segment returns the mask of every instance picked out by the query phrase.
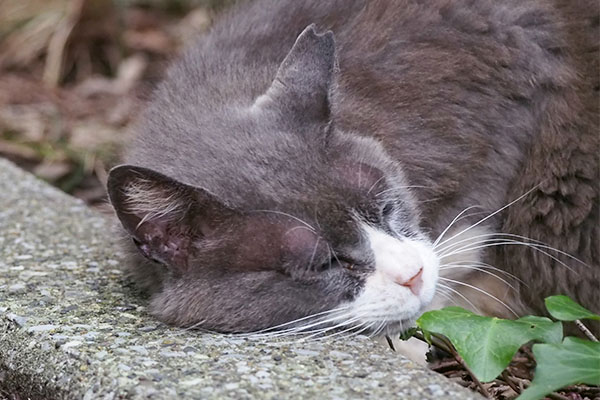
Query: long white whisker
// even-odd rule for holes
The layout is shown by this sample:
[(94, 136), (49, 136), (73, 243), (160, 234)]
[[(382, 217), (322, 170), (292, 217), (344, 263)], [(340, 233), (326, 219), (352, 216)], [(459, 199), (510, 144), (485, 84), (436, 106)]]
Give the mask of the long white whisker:
[[(498, 234), (492, 233), (489, 234), (483, 234), (470, 237), (459, 240), (455, 242), (452, 242), (449, 244), (440, 248), (435, 248), (435, 252), (441, 256), (444, 255), (444, 252), (451, 249), (455, 250), (458, 248), (467, 247), (470, 245), (477, 243), (483, 243), (486, 241), (475, 241), (480, 238), (491, 237), (485, 240), (491, 240)], [(462, 244), (467, 242), (467, 245)]]
[(367, 195), (371, 194), (370, 193), (381, 180), (385, 178), (385, 174), (384, 176), (382, 176), (374, 182), (372, 186), (371, 186), (367, 192)]
[(383, 318), (385, 319), (382, 319), (379, 325), (374, 331), (372, 334), (372, 336), (378, 336), (383, 330), (387, 322), (387, 319)]
[[(506, 239), (505, 241), (501, 242), (493, 242), (478, 246), (471, 247), (469, 248), (459, 249), (448, 254), (445, 254), (441, 257), (447, 257), (484, 248), (491, 247), (507, 245), (520, 245), (524, 246), (529, 247), (549, 257), (557, 262), (563, 266), (570, 271), (578, 275), (580, 274), (565, 263), (549, 253), (545, 251), (538, 248), (539, 247), (546, 247), (540, 245), (510, 240)], [(493, 239), (496, 240), (502, 240), (500, 239)]]
[(307, 340), (313, 341), (317, 341), (328, 340), (335, 337), (339, 339), (352, 336), (355, 330), (360, 327), (364, 325), (364, 322), (361, 322), (357, 325), (352, 325), (342, 330), (330, 330), (323, 332), (322, 336), (316, 335), (313, 337), (311, 337)]
[(182, 335), (186, 333), (191, 330), (196, 330), (200, 331), (204, 333), (213, 334), (219, 334), (219, 332), (199, 327), (207, 321), (203, 320), (202, 320), (198, 322), (186, 327), (182, 327), (180, 332), (176, 333), (176, 335)]
[(447, 285), (438, 282), (438, 286), (451, 292), (457, 295), (461, 298), (468, 304), (472, 307), (473, 310), (481, 314), (481, 310), (476, 306), (464, 295), (457, 290)]
[(513, 309), (501, 300), (487, 292), (475, 286), (459, 281), (447, 278), (443, 278), (441, 277), (438, 279), (453, 283), (465, 286), (484, 294), (495, 300), (501, 304), (517, 317), (519, 316)]
[[(372, 324), (369, 324), (363, 323), (358, 325), (354, 328), (356, 329), (360, 328), (359, 330), (355, 331), (351, 331), (345, 334), (338, 337), (337, 339), (340, 340), (345, 340), (349, 338), (358, 336), (359, 335), (363, 334), (363, 332), (367, 331), (372, 328)], [(327, 336), (323, 338), (325, 339), (330, 337), (331, 336)]]
[(591, 269), (591, 266), (583, 261), (572, 255), (568, 253), (553, 247), (542, 241), (537, 240), (533, 239), (523, 236), (514, 234), (500, 233), (500, 235), (505, 236), (514, 237), (525, 240), (529, 241), (534, 242), (533, 244), (543, 247), (556, 252), (569, 258)]
[(527, 287), (527, 283), (523, 281), (513, 274), (496, 267), (487, 263), (476, 261), (478, 262), (472, 261), (467, 262), (461, 261), (445, 263), (440, 266), (440, 270), (444, 270), (446, 266), (452, 266), (456, 265), (461, 266), (468, 266), (472, 265), (480, 268), (493, 270), (503, 274), (512, 279), (516, 280), (521, 284)]
[[(445, 256), (443, 252), (454, 247), (463, 242), (471, 242), (468, 244), (474, 244), (485, 243), (486, 241), (499, 240), (511, 240), (504, 237), (513, 238), (517, 238), (533, 242), (533, 243), (514, 241), (516, 243), (521, 243), (536, 246), (550, 250), (551, 250), (567, 257), (587, 267), (591, 267), (588, 264), (566, 252), (553, 247), (541, 241), (533, 239), (523, 236), (514, 234), (502, 233), (489, 233), (487, 234), (483, 234), (468, 238), (455, 242), (436, 250), (436, 253), (441, 255), (442, 257)], [(485, 241), (473, 242), (474, 239), (484, 238), (485, 237), (489, 237)]]
[[(317, 340), (330, 339), (337, 336), (341, 335), (347, 337), (354, 336), (369, 328), (363, 328), (362, 330), (358, 331), (359, 333), (353, 332), (362, 326), (364, 326), (366, 322), (362, 322), (357, 325), (351, 325), (347, 328), (340, 331), (334, 330), (345, 325), (338, 325), (338, 326), (323, 332), (325, 335), (323, 337), (314, 339)], [(311, 340), (315, 338), (310, 336), (305, 339)], [(351, 333), (348, 336), (343, 334), (349, 332)], [(325, 334), (332, 331), (336, 331), (330, 334)], [(357, 317), (357, 319), (359, 322), (361, 317)], [(316, 337), (319, 334), (314, 334), (316, 335), (311, 335)]]
[(442, 238), (446, 233), (453, 225), (455, 223), (460, 219), (462, 215), (463, 215), (469, 210), (477, 207), (479, 206), (471, 206), (466, 208), (457, 215), (451, 222), (441, 233), (438, 237), (433, 244), (433, 248), (435, 249), (437, 245)]
[[(351, 326), (343, 331), (336, 331), (330, 334), (325, 333), (323, 336), (319, 337), (311, 338), (310, 341), (315, 341), (328, 340), (334, 337), (338, 336), (338, 339), (344, 339), (355, 336), (359, 335), (363, 332), (369, 329), (373, 326), (374, 322), (368, 323), (364, 321), (356, 325)], [(304, 338), (300, 339), (304, 341)], [(332, 332), (331, 330), (327, 332)]]
[[(312, 328), (310, 325), (306, 326), (302, 326), (294, 332), (304, 334), (311, 333), (313, 334), (307, 337), (309, 338), (320, 335), (330, 331), (338, 329), (341, 327), (350, 325), (357, 321), (367, 318), (372, 317), (372, 312), (378, 308), (377, 304), (361, 309), (359, 314), (355, 314), (346, 313), (336, 318), (334, 318), (334, 321), (327, 321), (327, 323), (332, 322), (336, 322), (335, 319), (343, 320), (336, 325), (329, 326), (309, 331), (306, 330)], [(364, 321), (357, 326), (359, 326), (369, 321)], [(318, 326), (319, 324), (315, 324)]]
[[(355, 322), (360, 321), (360, 317), (356, 316), (347, 320), (345, 320), (337, 324), (313, 331), (303, 332), (303, 334), (310, 334), (301, 338), (306, 341), (307, 341), (326, 333), (330, 331), (334, 331), (340, 328), (345, 327)], [(348, 328), (351, 329), (353, 328)]]
[(238, 336), (251, 335), (260, 334), (268, 332), (279, 332), (278, 329), (288, 326), (296, 324), (300, 322), (319, 317), (323, 317), (325, 315), (333, 313), (345, 311), (351, 308), (351, 306), (347, 305), (332, 309), (323, 311), (300, 318), (268, 328), (253, 332), (250, 332), (246, 334), (238, 334)]
[(449, 238), (437, 244), (441, 245), (472, 229), (501, 212), (512, 205), (524, 198), (538, 188), (542, 184), (540, 183), (516, 199), (487, 216), (481, 219), (477, 222), (466, 228)]
[(332, 249), (330, 245), (331, 252), (338, 263), (338, 265), (341, 265), (341, 263), (336, 253), (333, 248)]
[(465, 265), (453, 265), (455, 266), (451, 266), (444, 268), (440, 268), (440, 270), (445, 269), (472, 269), (491, 276), (499, 280), (508, 286), (512, 289), (516, 291), (519, 291), (514, 286), (504, 279), (493, 273), (489, 271), (486, 271), (484, 268), (480, 267)]
[(304, 229), (314, 233), (310, 228), (303, 225), (301, 226), (296, 226), (289, 229), (282, 235), (285, 236), (289, 234), (298, 229)]
[[(275, 337), (293, 334), (303, 334), (315, 332), (320, 332), (333, 329), (346, 324), (350, 321), (356, 318), (362, 318), (368, 314), (374, 307), (364, 309), (362, 315), (353, 315), (349, 313), (343, 313), (327, 319), (321, 319), (307, 325), (301, 325), (282, 331), (277, 331), (260, 335), (252, 335), (255, 336), (262, 336)], [(308, 331), (310, 329), (320, 325), (326, 325), (330, 323), (336, 323), (341, 320), (342, 320), (336, 327), (328, 326), (314, 330)], [(348, 317), (352, 317), (351, 319), (347, 319)]]
[(310, 261), (309, 265), (312, 266), (314, 261), (314, 259), (316, 255), (319, 243), (321, 238), (319, 237), (317, 237), (316, 243), (314, 247), (314, 248)]
[[(442, 290), (439, 290), (435, 293), (441, 295), (443, 298), (451, 302), (456, 305), (457, 304), (455, 299), (448, 293)], [(441, 289), (447, 290), (447, 288), (438, 288)]]
[(331, 323), (337, 323), (340, 319), (343, 320), (350, 314), (343, 314), (339, 315), (336, 315), (330, 318), (324, 318), (318, 319), (314, 322), (308, 324), (295, 326), (284, 330), (279, 330), (271, 332), (267, 332), (258, 334), (253, 334), (250, 336), (257, 337), (270, 337), (270, 338), (282, 336), (291, 335), (310, 332), (308, 330), (321, 325), (325, 325), (326, 326)]

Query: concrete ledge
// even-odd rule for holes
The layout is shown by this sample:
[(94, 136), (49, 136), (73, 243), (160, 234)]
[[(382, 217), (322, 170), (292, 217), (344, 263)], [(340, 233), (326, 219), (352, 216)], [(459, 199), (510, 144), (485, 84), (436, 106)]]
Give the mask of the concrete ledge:
[(400, 398), (423, 399), (434, 398), (475, 399), (479, 396), (417, 365), (367, 338), (357, 338), (303, 343), (261, 342), (175, 329), (160, 324), (146, 313), (143, 299), (125, 282), (119, 269), (121, 258), (111, 239), (108, 221), (78, 201), (49, 186), (4, 160), (0, 160), (0, 389), (9, 394), (16, 393), (22, 398), (108, 399), (125, 398), (237, 398)]

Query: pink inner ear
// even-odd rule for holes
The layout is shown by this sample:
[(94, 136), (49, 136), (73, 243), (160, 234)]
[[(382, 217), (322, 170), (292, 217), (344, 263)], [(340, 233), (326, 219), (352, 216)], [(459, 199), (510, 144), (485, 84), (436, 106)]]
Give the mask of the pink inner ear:
[(384, 186), (384, 173), (379, 169), (363, 163), (344, 163), (337, 168), (341, 178), (352, 187), (361, 191), (375, 191), (379, 185)]
[(170, 230), (168, 222), (164, 221), (160, 219), (148, 221), (137, 227), (135, 235), (140, 243), (138, 247), (141, 252), (145, 257), (156, 260), (183, 273), (187, 268), (190, 246), (190, 237), (179, 229), (171, 227)]

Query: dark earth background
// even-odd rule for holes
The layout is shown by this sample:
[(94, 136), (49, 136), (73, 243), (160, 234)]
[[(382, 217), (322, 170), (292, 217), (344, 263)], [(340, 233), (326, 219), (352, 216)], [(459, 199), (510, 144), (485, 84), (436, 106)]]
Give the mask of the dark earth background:
[(208, 29), (216, 14), (235, 2), (231, 0), (0, 0), (0, 157), (5, 157), (50, 183), (103, 211), (109, 211), (104, 189), (107, 170), (118, 162), (121, 149), (130, 134), (130, 127), (172, 60), (190, 40)]

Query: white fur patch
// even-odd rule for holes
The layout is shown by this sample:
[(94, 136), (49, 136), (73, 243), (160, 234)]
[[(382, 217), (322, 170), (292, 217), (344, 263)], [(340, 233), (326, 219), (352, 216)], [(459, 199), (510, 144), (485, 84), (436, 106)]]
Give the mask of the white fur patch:
[[(375, 271), (367, 278), (364, 289), (352, 304), (353, 308), (353, 315), (365, 323), (374, 323), (377, 330), (377, 323), (408, 323), (419, 315), (433, 297), (438, 274), (438, 261), (431, 244), (425, 241), (406, 238), (401, 240), (368, 225), (362, 225), (369, 240), (375, 259)], [(416, 275), (422, 269), (423, 284), (417, 294), (413, 293), (409, 287), (401, 285)]]

